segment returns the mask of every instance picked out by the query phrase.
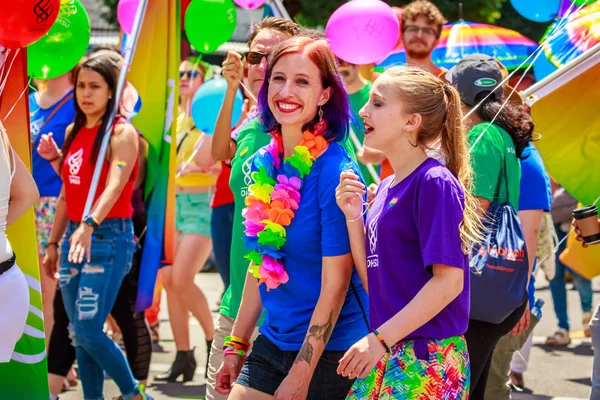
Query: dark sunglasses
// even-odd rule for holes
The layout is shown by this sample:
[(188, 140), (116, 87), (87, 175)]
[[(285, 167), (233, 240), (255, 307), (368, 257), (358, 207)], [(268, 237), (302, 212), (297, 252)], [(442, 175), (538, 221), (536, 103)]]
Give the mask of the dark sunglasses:
[(246, 60), (248, 64), (255, 65), (260, 64), (261, 62), (264, 57), (267, 57), (271, 54), (267, 53), (263, 53), (255, 51), (249, 51), (244, 54)]
[(190, 78), (188, 79), (195, 79), (200, 74), (199, 71), (195, 70), (190, 70), (186, 71), (180, 71), (179, 74), (180, 78), (183, 78), (187, 76)]

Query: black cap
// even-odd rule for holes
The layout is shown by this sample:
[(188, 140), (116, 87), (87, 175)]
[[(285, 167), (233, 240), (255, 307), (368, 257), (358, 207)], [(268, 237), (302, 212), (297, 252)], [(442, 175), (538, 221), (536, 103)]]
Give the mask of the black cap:
[(457, 64), (446, 73), (446, 79), (459, 91), (462, 102), (470, 106), (475, 106), (475, 100), (478, 94), (484, 92), (492, 92), (491, 98), (499, 99), (502, 97), (503, 91), (502, 83), (503, 77), (501, 68), (499, 64), (493, 57), (483, 54), (472, 54), (465, 57)]

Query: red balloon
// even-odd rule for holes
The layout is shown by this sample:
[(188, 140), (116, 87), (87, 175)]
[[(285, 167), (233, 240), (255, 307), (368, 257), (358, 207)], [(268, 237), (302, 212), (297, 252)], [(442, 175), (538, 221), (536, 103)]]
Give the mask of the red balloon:
[(60, 9), (60, 0), (9, 0), (2, 3), (2, 17), (0, 20), (0, 46), (8, 48), (16, 48), (25, 47), (35, 42), (48, 32), (56, 20)]

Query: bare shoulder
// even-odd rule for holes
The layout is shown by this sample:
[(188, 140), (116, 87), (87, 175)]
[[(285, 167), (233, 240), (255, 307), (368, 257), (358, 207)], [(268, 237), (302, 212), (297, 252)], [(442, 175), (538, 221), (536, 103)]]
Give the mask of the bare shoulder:
[(137, 138), (137, 132), (133, 125), (129, 123), (122, 123), (114, 127), (113, 133), (113, 138), (120, 140), (127, 140), (125, 141), (134, 140)]

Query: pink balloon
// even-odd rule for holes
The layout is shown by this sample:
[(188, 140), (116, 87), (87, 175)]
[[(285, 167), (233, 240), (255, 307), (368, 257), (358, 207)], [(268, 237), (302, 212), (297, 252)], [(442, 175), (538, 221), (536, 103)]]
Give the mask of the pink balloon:
[(117, 18), (120, 25), (124, 32), (128, 34), (132, 34), (133, 25), (139, 3), (139, 0), (119, 0), (117, 8)]
[(233, 0), (235, 4), (245, 9), (255, 9), (260, 7), (267, 1), (265, 0)]
[(326, 34), (334, 53), (344, 61), (355, 64), (367, 64), (381, 61), (392, 51), (397, 44), (400, 32), (398, 19), (392, 8), (381, 0), (353, 0), (342, 5), (334, 12), (327, 23)]

